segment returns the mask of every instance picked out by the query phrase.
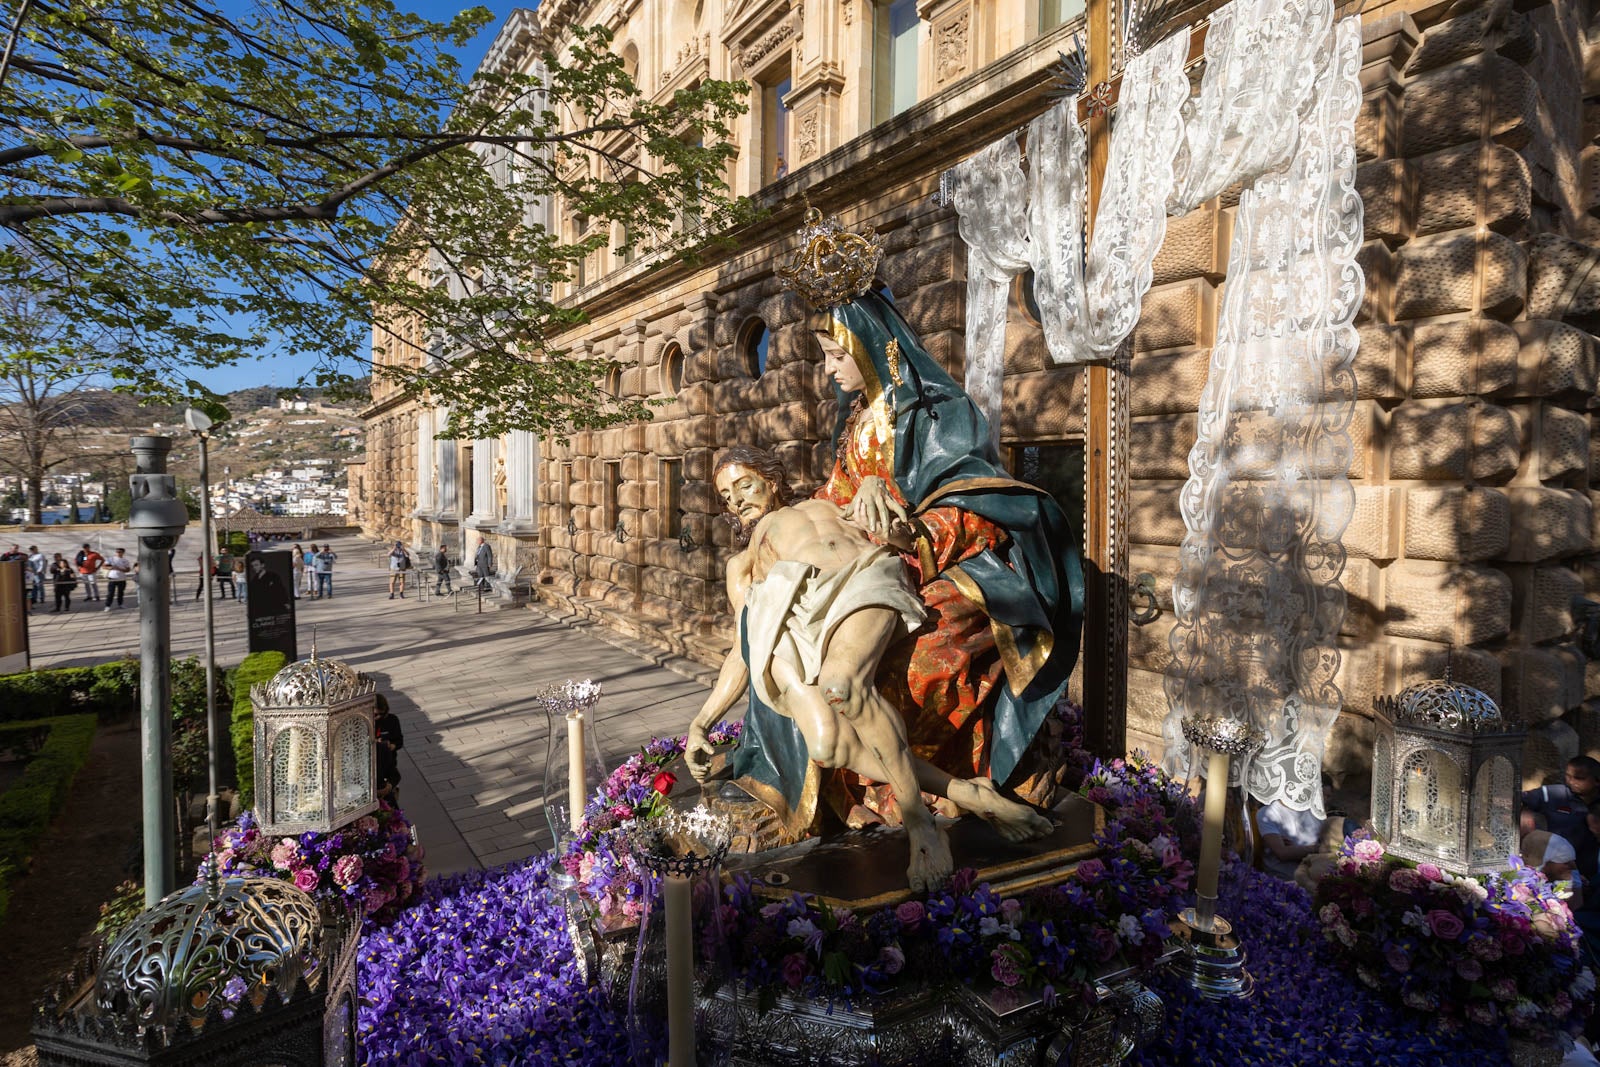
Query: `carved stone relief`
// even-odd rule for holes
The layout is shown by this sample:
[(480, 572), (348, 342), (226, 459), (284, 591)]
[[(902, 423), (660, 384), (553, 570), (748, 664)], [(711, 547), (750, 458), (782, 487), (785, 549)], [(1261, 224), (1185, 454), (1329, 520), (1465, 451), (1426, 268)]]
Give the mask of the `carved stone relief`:
[(962, 11), (959, 15), (938, 27), (935, 66), (935, 83), (942, 85), (966, 74), (970, 68), (970, 11)]

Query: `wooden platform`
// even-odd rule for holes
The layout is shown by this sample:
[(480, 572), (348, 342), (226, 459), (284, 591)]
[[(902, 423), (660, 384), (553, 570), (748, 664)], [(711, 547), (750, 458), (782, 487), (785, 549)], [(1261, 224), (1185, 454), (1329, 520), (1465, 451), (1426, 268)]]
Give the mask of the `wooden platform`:
[[(913, 897), (905, 882), (910, 849), (903, 828), (878, 826), (755, 853), (728, 856), (724, 870), (748, 872), (756, 878), (758, 892), (781, 899), (795, 892), (812, 894), (839, 908), (870, 909), (896, 905)], [(956, 868), (975, 868), (978, 882), (987, 882), (998, 892), (1012, 894), (1061, 881), (1081, 862), (1100, 851), (1092, 836), (1104, 826), (1104, 809), (1078, 797), (1070, 797), (1055, 810), (1056, 830), (1045, 838), (1020, 844), (1007, 843), (983, 820), (971, 816), (943, 824), (947, 829)]]

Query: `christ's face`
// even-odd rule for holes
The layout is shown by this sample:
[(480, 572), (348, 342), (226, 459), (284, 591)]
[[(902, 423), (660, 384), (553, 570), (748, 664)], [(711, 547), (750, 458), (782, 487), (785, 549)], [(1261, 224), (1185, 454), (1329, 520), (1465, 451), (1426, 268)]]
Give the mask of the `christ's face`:
[(722, 468), (715, 474), (715, 486), (724, 504), (744, 530), (751, 529), (768, 513), (777, 507), (777, 497), (773, 484), (754, 469), (735, 463)]
[(824, 370), (844, 392), (859, 392), (865, 390), (865, 380), (861, 370), (852, 356), (828, 334), (818, 331), (817, 337), (824, 355)]

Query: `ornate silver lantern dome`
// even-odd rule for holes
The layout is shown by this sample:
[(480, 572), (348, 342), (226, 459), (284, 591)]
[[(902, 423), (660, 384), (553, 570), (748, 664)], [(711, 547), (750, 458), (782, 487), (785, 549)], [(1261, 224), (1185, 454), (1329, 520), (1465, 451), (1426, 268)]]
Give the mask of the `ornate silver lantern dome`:
[(284, 708), (327, 706), (342, 703), (364, 693), (375, 691), (375, 685), (340, 660), (318, 659), (314, 650), (311, 658), (290, 663), (280, 670), (266, 683), (257, 687), (253, 695), (263, 706)]
[(1478, 689), (1452, 680), (1447, 669), (1444, 679), (1413, 683), (1396, 695), (1376, 698), (1372, 790), (1372, 826), (1394, 854), (1416, 862), (1430, 862), (1460, 874), (1478, 875), (1504, 869), (1517, 846), (1522, 730), (1507, 722), (1493, 699)]
[(107, 949), (93, 985), (97, 1013), (144, 1027), (201, 1028), (214, 1008), (236, 1009), (247, 999), (258, 1009), (271, 989), (286, 1003), (302, 981), (313, 991), (322, 985), (323, 921), (314, 899), (289, 883), (275, 879), (235, 877), (212, 884), (194, 884), (172, 894), (134, 920)]

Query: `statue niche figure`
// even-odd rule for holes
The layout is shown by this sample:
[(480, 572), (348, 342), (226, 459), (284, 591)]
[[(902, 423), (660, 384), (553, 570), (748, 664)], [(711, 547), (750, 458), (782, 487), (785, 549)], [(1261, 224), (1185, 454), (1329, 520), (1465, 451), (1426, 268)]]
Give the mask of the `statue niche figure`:
[[(1055, 772), (1042, 731), (1076, 661), (1084, 586), (1077, 538), (1049, 494), (1012, 477), (1000, 463), (986, 420), (965, 392), (927, 351), (891, 300), (875, 289), (883, 249), (870, 228), (858, 234), (812, 210), (800, 235), (800, 248), (779, 276), (829, 319), (815, 334), (840, 398), (835, 465), (815, 498), (843, 510), (873, 544), (890, 546), (899, 557), (926, 615), (920, 623), (892, 636), (876, 661), (875, 693), (898, 712), (911, 757), (960, 781), (991, 780), (1009, 794), (1040, 805), (1053, 799)], [(801, 730), (753, 689), (732, 767), (734, 781), (772, 809), (790, 840), (816, 828), (820, 805), (855, 823), (864, 809), (892, 823), (921, 803), (901, 804), (905, 789), (854, 768), (832, 767), (820, 779)]]
[[(726, 568), (728, 596), (740, 619), (738, 644), (727, 655), (712, 693), (691, 725), (686, 753), (691, 772), (703, 780), (713, 754), (706, 733), (749, 690), (767, 707), (789, 720), (804, 739), (813, 779), (817, 768), (842, 769), (893, 788), (899, 797), (932, 793), (988, 820), (1010, 841), (1049, 834), (1052, 822), (1025, 805), (1003, 798), (988, 778), (959, 779), (911, 754), (901, 713), (877, 691), (875, 679), (885, 649), (924, 622), (927, 613), (897, 552), (911, 549), (910, 524), (896, 525), (887, 544), (875, 543), (830, 500), (811, 499), (789, 504), (786, 474), (777, 458), (759, 449), (740, 447), (724, 452), (716, 462), (713, 483), (732, 517), (740, 550)], [(925, 805), (916, 802), (899, 808), (910, 843), (909, 884), (913, 890), (935, 889), (953, 870), (950, 846)]]

